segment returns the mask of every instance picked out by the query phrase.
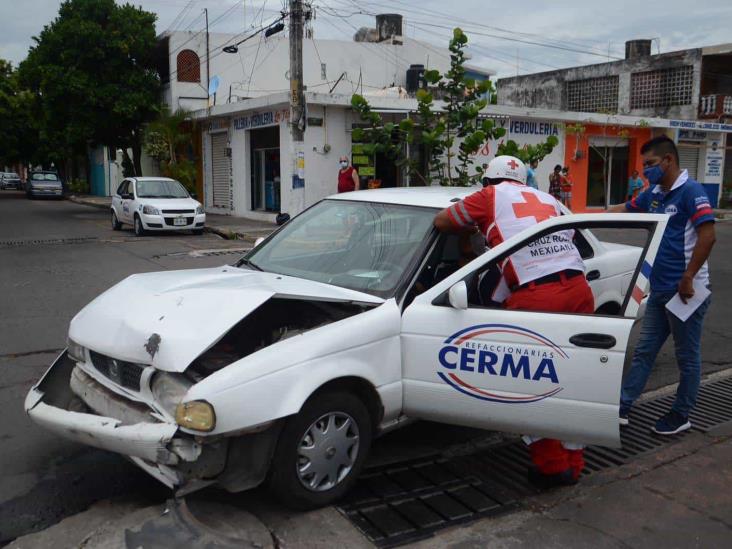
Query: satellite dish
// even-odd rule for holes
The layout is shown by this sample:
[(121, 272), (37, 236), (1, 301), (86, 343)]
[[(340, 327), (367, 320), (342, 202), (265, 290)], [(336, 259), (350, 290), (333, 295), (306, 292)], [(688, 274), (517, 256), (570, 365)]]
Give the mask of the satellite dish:
[(209, 96), (211, 96), (215, 94), (219, 86), (220, 82), (220, 80), (218, 76), (214, 75), (210, 80), (209, 82), (208, 91)]

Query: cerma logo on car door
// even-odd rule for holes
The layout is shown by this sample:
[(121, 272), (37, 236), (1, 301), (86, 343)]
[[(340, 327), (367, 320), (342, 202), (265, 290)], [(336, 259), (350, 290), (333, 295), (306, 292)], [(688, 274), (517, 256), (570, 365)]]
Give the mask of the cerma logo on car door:
[[(517, 326), (505, 324), (482, 324), (465, 328), (448, 337), (438, 354), (440, 368), (437, 373), (441, 380), (463, 394), (483, 401), (512, 404), (533, 403), (555, 395), (562, 390), (556, 368), (556, 362), (570, 358), (558, 345), (539, 333)], [(531, 385), (544, 385), (548, 382), (555, 386), (548, 391), (523, 396), (495, 391), (487, 391), (475, 385), (486, 385), (483, 376), (508, 377), (522, 380)], [(501, 334), (509, 334), (525, 341), (525, 343), (482, 342), (480, 336), (492, 334), (499, 338)]]

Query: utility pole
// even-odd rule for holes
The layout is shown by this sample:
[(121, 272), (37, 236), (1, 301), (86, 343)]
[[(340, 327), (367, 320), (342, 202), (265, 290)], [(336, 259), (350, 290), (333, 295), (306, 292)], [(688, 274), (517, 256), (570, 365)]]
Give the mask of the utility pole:
[(207, 8), (204, 8), (205, 19), (206, 33), (206, 59), (207, 81), (206, 89), (207, 95), (207, 106), (208, 104), (208, 97), (210, 82), (210, 61), (209, 38), (209, 31), (208, 12)]
[(304, 15), (303, 11), (302, 0), (289, 0), (290, 34), (289, 38), (290, 56), (290, 95), (291, 117), (291, 131), (293, 142), (304, 142), (304, 109), (303, 78), (303, 62), (302, 58)]
[(290, 80), (290, 119), (292, 143), (292, 184), (293, 194), (290, 202), (295, 208), (304, 209), (305, 164), (304, 142), (305, 118), (305, 111), (303, 87), (303, 61), (302, 56), (304, 17), (302, 0), (289, 0), (290, 34), (289, 32), (290, 64), (289, 76)]

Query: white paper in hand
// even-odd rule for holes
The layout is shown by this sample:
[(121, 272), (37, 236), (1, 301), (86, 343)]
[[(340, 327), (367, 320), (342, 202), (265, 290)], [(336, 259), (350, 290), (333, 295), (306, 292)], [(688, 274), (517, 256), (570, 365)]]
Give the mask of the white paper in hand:
[(681, 299), (678, 293), (666, 304), (666, 308), (677, 317), (684, 322), (689, 318), (706, 299), (711, 293), (704, 284), (696, 280), (693, 280), (694, 295), (688, 299), (686, 305)]

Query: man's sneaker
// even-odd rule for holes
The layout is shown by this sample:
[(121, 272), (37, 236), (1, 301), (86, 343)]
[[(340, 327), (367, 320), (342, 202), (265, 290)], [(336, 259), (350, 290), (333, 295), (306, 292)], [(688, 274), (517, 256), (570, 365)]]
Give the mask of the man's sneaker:
[(627, 410), (623, 410), (621, 409), (619, 413), (619, 423), (621, 426), (625, 426), (629, 425), (629, 413)]
[(658, 420), (652, 430), (656, 433), (662, 435), (671, 435), (679, 433), (688, 429), (692, 426), (687, 417), (683, 416), (677, 411), (672, 410)]

